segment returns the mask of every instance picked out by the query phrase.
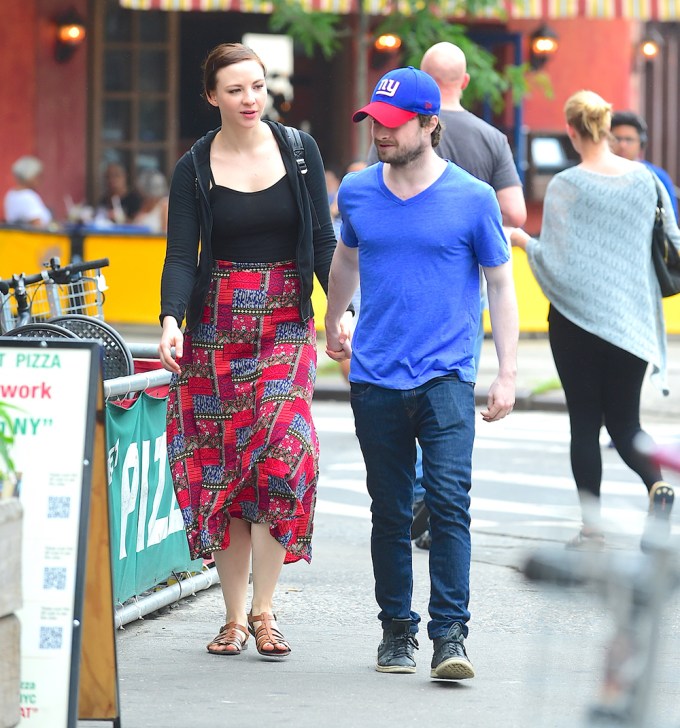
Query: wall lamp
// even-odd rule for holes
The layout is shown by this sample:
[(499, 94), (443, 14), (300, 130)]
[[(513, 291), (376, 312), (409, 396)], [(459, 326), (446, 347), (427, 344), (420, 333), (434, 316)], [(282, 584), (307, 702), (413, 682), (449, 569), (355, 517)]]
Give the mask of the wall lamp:
[(375, 36), (370, 56), (370, 64), (373, 69), (377, 70), (383, 68), (388, 62), (393, 62), (398, 52), (402, 45), (402, 39), (398, 35), (390, 33), (386, 33)]
[(639, 46), (639, 52), (644, 61), (654, 61), (658, 56), (664, 43), (664, 39), (659, 32), (655, 30), (651, 30), (645, 34)]
[(86, 31), (83, 18), (73, 8), (62, 15), (56, 18), (56, 37), (54, 57), (58, 63), (63, 63), (69, 60), (85, 39), (86, 35)]
[(529, 36), (530, 45), (529, 50), (529, 63), (531, 68), (535, 70), (542, 68), (545, 64), (556, 52), (558, 48), (558, 36), (548, 25), (542, 25)]
[(377, 52), (392, 52), (397, 50), (402, 46), (402, 41), (399, 36), (392, 34), (381, 34), (374, 40), (374, 47)]

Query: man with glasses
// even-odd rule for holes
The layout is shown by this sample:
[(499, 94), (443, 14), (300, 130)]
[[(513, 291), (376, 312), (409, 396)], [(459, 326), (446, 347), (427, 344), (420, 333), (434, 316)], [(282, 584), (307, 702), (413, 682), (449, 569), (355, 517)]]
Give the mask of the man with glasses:
[(643, 151), (647, 141), (647, 124), (642, 117), (631, 111), (619, 111), (612, 114), (611, 127), (611, 140), (610, 145), (613, 152), (617, 155), (632, 161), (640, 161), (653, 171), (667, 190), (671, 200), (676, 219), (679, 220), (678, 213), (678, 205), (675, 187), (668, 173), (663, 169), (643, 159)]

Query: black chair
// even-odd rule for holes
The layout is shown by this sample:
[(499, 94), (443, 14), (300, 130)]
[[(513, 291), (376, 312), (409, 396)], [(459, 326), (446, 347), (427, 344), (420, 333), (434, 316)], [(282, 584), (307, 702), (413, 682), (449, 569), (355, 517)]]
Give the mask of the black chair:
[(107, 380), (130, 375), (134, 373), (134, 361), (128, 345), (116, 330), (101, 320), (80, 314), (71, 314), (52, 318), (50, 322), (66, 329), (77, 338), (97, 341), (100, 345), (102, 352), (102, 363), (103, 379)]
[(2, 336), (6, 337), (48, 339), (66, 338), (64, 339), (78, 339), (79, 337), (71, 331), (61, 326), (50, 323), (40, 322), (27, 324), (10, 330)]

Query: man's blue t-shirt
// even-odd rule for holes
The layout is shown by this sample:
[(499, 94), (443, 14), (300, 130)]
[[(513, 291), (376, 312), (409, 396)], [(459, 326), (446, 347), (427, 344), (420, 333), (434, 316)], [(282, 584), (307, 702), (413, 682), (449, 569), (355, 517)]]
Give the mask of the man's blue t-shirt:
[(449, 161), (444, 171), (437, 181), (416, 196), (404, 201), (393, 194), (383, 182), (383, 164), (379, 163), (344, 178), (337, 195), (342, 222), (341, 239), (349, 247), (358, 247), (362, 307), (353, 340), (350, 380), (395, 389), (412, 389), (436, 377), (456, 372), (462, 381), (475, 382), (474, 345), (479, 325), (479, 266), (494, 267), (509, 261), (509, 249), (502, 230), (500, 210), (493, 189)]

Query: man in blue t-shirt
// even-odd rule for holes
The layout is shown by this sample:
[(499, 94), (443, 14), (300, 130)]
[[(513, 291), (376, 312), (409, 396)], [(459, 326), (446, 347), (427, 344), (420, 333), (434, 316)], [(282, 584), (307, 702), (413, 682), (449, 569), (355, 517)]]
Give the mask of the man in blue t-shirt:
[[(428, 634), (435, 644), (430, 676), (445, 679), (471, 678), (475, 674), (464, 647), (469, 617), (470, 519), (471, 456), (474, 437), (474, 345), (479, 319), (479, 265), (487, 280), (492, 324), (500, 371), (489, 389), (488, 404), (480, 414), (487, 423), (504, 418), (514, 405), (518, 319), (508, 248), (501, 226), (500, 212), (493, 189), (434, 152), (441, 134), (439, 88), (429, 75), (411, 67), (388, 72), (377, 84), (370, 103), (354, 114), (355, 123), (369, 116), (380, 163), (343, 179), (337, 196), (343, 226), (331, 269), (326, 323), (327, 353), (338, 362), (350, 356), (351, 401), (357, 433), (366, 466), (373, 524), (371, 544), (379, 617), (383, 630), (376, 667), (379, 672), (415, 673), (414, 653), (420, 616), (412, 608), (411, 528), (416, 438), (422, 447), (426, 504), (431, 512), (430, 594)], [(362, 309), (352, 343), (341, 333), (339, 323), (361, 275)]]

